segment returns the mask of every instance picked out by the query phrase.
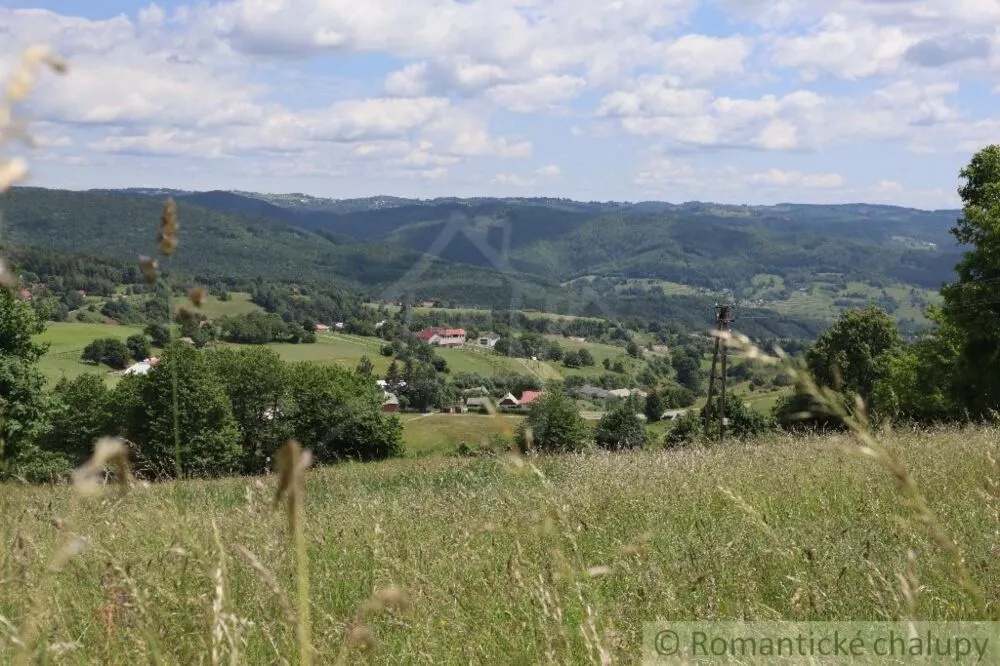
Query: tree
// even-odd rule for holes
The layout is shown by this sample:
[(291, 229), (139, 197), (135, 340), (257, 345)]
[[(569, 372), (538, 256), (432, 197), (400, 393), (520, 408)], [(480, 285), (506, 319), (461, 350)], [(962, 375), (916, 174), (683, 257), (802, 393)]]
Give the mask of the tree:
[(636, 358), (640, 358), (642, 354), (641, 350), (637, 344), (633, 341), (629, 341), (626, 346), (626, 353), (631, 357)]
[[(16, 301), (12, 293), (5, 289), (0, 289), (0, 475), (24, 473), (25, 467), (31, 465), (31, 457), (37, 450), (39, 438), (46, 433), (49, 398), (44, 390), (45, 380), (36, 365), (46, 350), (46, 346), (35, 343), (31, 337), (44, 331), (44, 325), (29, 304)], [(46, 470), (35, 468), (31, 471), (44, 475)]]
[(975, 415), (1000, 407), (1000, 301), (997, 297), (997, 286), (1000, 281), (1000, 145), (993, 144), (977, 152), (959, 174), (964, 181), (958, 191), (963, 203), (962, 215), (951, 230), (958, 242), (969, 247), (957, 265), (958, 280), (942, 289), (944, 316), (953, 327), (959, 350), (956, 369), (958, 376), (955, 386), (958, 400)]
[(958, 416), (961, 406), (956, 398), (962, 391), (956, 384), (963, 340), (959, 330), (935, 308), (930, 308), (927, 313), (929, 318), (938, 324), (933, 333), (909, 345), (891, 359), (885, 377), (876, 384), (873, 396), (873, 412), (882, 417), (928, 423), (944, 421)]
[(588, 367), (595, 365), (595, 361), (590, 351), (586, 348), (582, 348), (578, 351), (578, 355), (580, 362), (581, 366)]
[(132, 358), (136, 361), (141, 361), (151, 356), (151, 348), (148, 339), (143, 334), (136, 334), (129, 337), (126, 341), (126, 345)]
[(644, 447), (647, 441), (647, 433), (644, 425), (630, 406), (626, 404), (607, 413), (599, 421), (595, 436), (596, 443), (602, 448), (610, 450), (618, 450)]
[(116, 338), (103, 338), (92, 341), (84, 348), (81, 355), (81, 360), (97, 364), (104, 364), (115, 369), (123, 369), (128, 366), (130, 358), (130, 351), (128, 346), (122, 341)]
[(394, 359), (390, 364), (388, 368), (384, 379), (386, 380), (387, 387), (395, 389), (399, 385), (401, 378), (399, 367), (397, 361)]
[(67, 458), (67, 468), (80, 466), (91, 456), (96, 440), (115, 431), (115, 405), (112, 400), (112, 393), (108, 388), (103, 377), (92, 373), (87, 373), (71, 380), (63, 379), (54, 387), (51, 417), (51, 429), (42, 441), (45, 449), (63, 454)]
[(872, 306), (861, 309), (847, 310), (833, 326), (822, 334), (806, 353), (806, 365), (819, 385), (850, 393), (857, 393), (866, 403), (870, 403), (875, 384), (888, 372), (890, 358), (900, 347), (899, 333), (894, 322), (884, 311)]
[(266, 462), (292, 434), (285, 414), (288, 391), (288, 379), (287, 366), (274, 349), (255, 346), (241, 349), (225, 348), (214, 349), (205, 354), (205, 360), (220, 381), (229, 401), (234, 418), (241, 437), (242, 469), (245, 474), (260, 474), (266, 470)]
[(402, 426), (398, 418), (381, 413), (383, 394), (374, 383), (355, 373), (337, 366), (322, 366), (311, 363), (297, 363), (289, 366), (289, 396), (288, 419), (294, 437), (310, 446), (318, 462), (335, 462), (348, 459), (373, 460), (402, 455)]
[(177, 408), (176, 417), (180, 432), (179, 436), (181, 472), (184, 476), (218, 476), (229, 475), (240, 471), (242, 454), (240, 435), (224, 386), (204, 356), (183, 343), (174, 342), (159, 362), (147, 375), (126, 377), (115, 388), (114, 400), (123, 414), (120, 432), (137, 444), (138, 464), (157, 476), (171, 477), (175, 475), (175, 443), (174, 378), (176, 374)]
[(647, 418), (647, 421), (651, 423), (660, 421), (665, 408), (663, 397), (661, 393), (655, 390), (650, 392), (647, 396), (644, 407), (644, 412)]
[(540, 397), (532, 404), (528, 416), (518, 429), (519, 448), (524, 452), (531, 448), (546, 452), (566, 452), (582, 450), (589, 444), (592, 438), (590, 430), (579, 413), (574, 401), (562, 391), (552, 390)]
[(160, 348), (164, 348), (170, 343), (170, 332), (167, 326), (156, 323), (146, 325), (144, 332), (151, 340), (153, 345)]
[(356, 370), (357, 374), (366, 377), (371, 377), (374, 371), (374, 366), (371, 360), (364, 354), (359, 361)]

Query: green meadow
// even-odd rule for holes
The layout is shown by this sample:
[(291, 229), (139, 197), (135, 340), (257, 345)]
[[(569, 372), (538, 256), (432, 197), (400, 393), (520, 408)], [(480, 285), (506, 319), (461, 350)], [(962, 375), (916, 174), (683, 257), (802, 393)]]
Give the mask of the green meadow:
[[(976, 595), (995, 602), (1000, 594), (1000, 562), (997, 556), (996, 428), (899, 433), (886, 438), (963, 558), (974, 582), (971, 594), (958, 583), (951, 555), (915, 521), (892, 476), (870, 458), (854, 455), (851, 439), (770, 437), (756, 443), (707, 448), (531, 458), (426, 458), (338, 466), (308, 471), (303, 508), (313, 663), (428, 664), (637, 663), (643, 623), (658, 620), (752, 620), (983, 619)], [(32, 651), (35, 663), (110, 664), (297, 663), (296, 560), (284, 512), (273, 508), (274, 478), (237, 478), (134, 486), (126, 494), (109, 487), (101, 497), (80, 497), (73, 489), (0, 486), (0, 536), (5, 547), (0, 563), (0, 600), (4, 662)]]

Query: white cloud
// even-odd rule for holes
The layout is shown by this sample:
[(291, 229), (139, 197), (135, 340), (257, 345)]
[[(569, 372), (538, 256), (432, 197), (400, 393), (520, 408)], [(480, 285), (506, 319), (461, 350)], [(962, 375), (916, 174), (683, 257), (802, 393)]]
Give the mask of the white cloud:
[(775, 168), (766, 171), (750, 174), (748, 178), (750, 183), (774, 186), (798, 186), (806, 188), (834, 188), (843, 185), (845, 181), (844, 177), (837, 173), (804, 173), (797, 171), (785, 171)]
[(710, 82), (722, 76), (739, 74), (744, 71), (746, 58), (751, 54), (751, 40), (743, 36), (724, 37), (720, 38), (696, 34), (687, 34), (673, 41), (664, 47), (665, 70), (680, 76), (693, 83), (703, 83)]
[(538, 169), (536, 173), (545, 178), (558, 178), (561, 174), (561, 168), (555, 164), (549, 164)]
[(529, 82), (513, 84), (503, 84), (489, 88), (486, 92), (486, 96), (497, 105), (518, 113), (530, 113), (552, 108), (572, 100), (581, 92), (586, 83), (582, 78), (568, 75), (546, 75)]

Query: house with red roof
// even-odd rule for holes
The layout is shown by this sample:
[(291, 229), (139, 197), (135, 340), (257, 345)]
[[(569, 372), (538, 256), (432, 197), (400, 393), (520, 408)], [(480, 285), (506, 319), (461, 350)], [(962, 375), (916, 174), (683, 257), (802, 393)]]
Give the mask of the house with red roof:
[(454, 329), (444, 328), (428, 328), (421, 331), (419, 334), (420, 339), (432, 345), (444, 347), (455, 347), (465, 344), (466, 340), (466, 330), (459, 328)]
[(537, 391), (524, 391), (521, 396), (518, 400), (518, 405), (523, 407), (531, 404), (543, 395), (543, 392)]

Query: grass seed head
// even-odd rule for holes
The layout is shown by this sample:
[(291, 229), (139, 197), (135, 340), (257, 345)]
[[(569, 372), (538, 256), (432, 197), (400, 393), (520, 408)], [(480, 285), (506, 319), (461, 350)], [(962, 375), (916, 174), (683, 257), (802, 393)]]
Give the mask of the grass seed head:
[(159, 277), (159, 268), (158, 261), (152, 258), (145, 256), (140, 256), (139, 262), (145, 281), (151, 284), (156, 282)]
[(0, 287), (12, 289), (17, 286), (18, 281), (16, 276), (10, 269), (6, 261), (0, 256)]
[(96, 442), (94, 452), (89, 460), (81, 467), (73, 472), (73, 483), (77, 491), (85, 495), (94, 495), (100, 491), (100, 485), (99, 475), (108, 466), (112, 467), (115, 473), (115, 480), (122, 488), (127, 488), (131, 481), (128, 457), (128, 451), (124, 441), (119, 438), (103, 437)]
[(310, 451), (303, 449), (297, 440), (289, 439), (276, 454), (276, 472), (278, 476), (278, 485), (275, 496), (274, 503), (275, 508), (280, 503), (283, 496), (287, 495), (289, 500), (288, 505), (290, 524), (294, 527), (295, 518), (294, 504), (299, 501), (304, 490), (305, 476), (306, 469), (311, 465), (312, 455)]
[(176, 204), (172, 198), (168, 198), (163, 207), (160, 223), (160, 228), (157, 239), (160, 251), (165, 256), (171, 256), (176, 249), (178, 242), (177, 238), (178, 226)]
[(390, 587), (379, 590), (366, 601), (362, 608), (363, 613), (379, 612), (383, 610), (405, 610), (409, 605), (409, 600), (407, 595), (404, 590), (396, 586), (390, 586)]
[(207, 294), (206, 290), (199, 287), (190, 289), (188, 293), (188, 297), (190, 301), (195, 307), (200, 308), (204, 305)]

